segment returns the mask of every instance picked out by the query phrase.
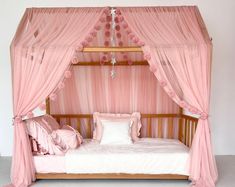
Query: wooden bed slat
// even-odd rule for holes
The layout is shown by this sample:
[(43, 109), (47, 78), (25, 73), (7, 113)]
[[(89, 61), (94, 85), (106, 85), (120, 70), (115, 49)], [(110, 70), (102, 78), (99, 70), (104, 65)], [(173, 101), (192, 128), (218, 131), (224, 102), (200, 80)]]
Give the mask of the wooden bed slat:
[(158, 138), (162, 138), (163, 137), (162, 126), (162, 118), (158, 118)]
[(149, 118), (147, 120), (147, 137), (152, 137), (152, 131), (151, 120), (153, 119)]
[(127, 174), (123, 173), (117, 174), (75, 174), (57, 173), (45, 173), (47, 174), (41, 173), (36, 173), (36, 179), (136, 179), (163, 179), (170, 180), (168, 179), (179, 180), (188, 180), (188, 176), (184, 175), (166, 174)]
[(169, 139), (173, 139), (173, 133), (174, 135), (173, 128), (173, 118), (168, 118), (168, 137)]

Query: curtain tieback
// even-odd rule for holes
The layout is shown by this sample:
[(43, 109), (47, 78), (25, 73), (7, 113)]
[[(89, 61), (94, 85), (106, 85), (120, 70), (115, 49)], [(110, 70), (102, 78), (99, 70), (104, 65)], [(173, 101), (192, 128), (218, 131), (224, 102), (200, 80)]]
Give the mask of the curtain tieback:
[(203, 112), (201, 113), (199, 118), (203, 120), (204, 120), (208, 119), (209, 115), (207, 113)]
[(22, 118), (19, 116), (14, 116), (12, 120), (14, 126), (14, 123), (18, 123), (22, 121)]

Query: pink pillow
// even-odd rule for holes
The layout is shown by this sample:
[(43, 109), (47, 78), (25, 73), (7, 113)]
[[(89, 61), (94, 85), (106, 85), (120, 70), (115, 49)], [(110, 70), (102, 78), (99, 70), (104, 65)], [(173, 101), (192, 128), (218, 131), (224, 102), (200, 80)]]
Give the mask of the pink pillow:
[[(31, 140), (35, 140), (37, 144), (37, 148), (36, 150), (35, 141), (30, 141), (35, 144), (33, 144), (32, 150), (35, 151), (40, 154), (62, 155), (66, 153), (69, 148), (75, 148), (79, 146), (82, 142), (82, 138), (80, 134), (74, 129), (73, 128), (68, 126), (64, 126), (62, 127), (63, 129), (56, 129), (56, 128), (60, 126), (55, 124), (53, 127), (55, 129), (53, 132), (52, 128), (51, 123), (49, 123), (45, 120), (44, 116), (39, 116), (41, 117), (30, 118), (32, 119), (25, 120), (28, 134), (32, 137)], [(51, 118), (53, 117), (48, 117)]]
[(41, 119), (43, 119), (43, 115), (39, 117), (33, 118), (25, 120), (26, 124), (27, 130), (28, 135), (32, 137), (37, 143), (39, 148), (39, 153), (42, 154), (50, 154), (63, 155), (67, 151), (66, 147), (64, 147), (60, 145), (55, 144), (55, 143), (52, 136), (51, 135), (53, 131), (51, 127)]
[(51, 128), (52, 130), (56, 130), (60, 128), (60, 126), (58, 122), (50, 115), (48, 114), (46, 114), (43, 116), (42, 117), (43, 122), (48, 124)]
[(93, 115), (94, 124), (96, 124), (93, 133), (93, 139), (100, 141), (101, 141), (103, 130), (102, 123), (101, 125), (101, 120), (119, 121), (128, 120), (133, 121), (133, 124), (131, 128), (131, 137), (133, 141), (137, 141), (139, 139), (138, 137), (140, 134), (141, 125), (140, 116), (141, 116), (139, 112), (135, 112), (131, 114), (119, 114), (101, 113), (95, 112)]
[(62, 146), (60, 147), (64, 147), (66, 150), (71, 149), (76, 149), (79, 145), (80, 147), (81, 141), (80, 134), (74, 131), (66, 129), (58, 129), (54, 131), (53, 131), (51, 135), (56, 144)]

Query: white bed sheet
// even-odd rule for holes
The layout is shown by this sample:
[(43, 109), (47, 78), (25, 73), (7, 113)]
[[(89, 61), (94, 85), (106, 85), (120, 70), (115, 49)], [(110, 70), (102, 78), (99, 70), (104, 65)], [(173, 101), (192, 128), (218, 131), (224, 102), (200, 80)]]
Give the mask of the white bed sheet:
[(65, 163), (66, 173), (123, 173), (136, 174), (140, 173), (145, 174), (175, 174), (188, 175), (187, 163), (189, 155), (189, 149), (183, 144), (180, 141), (171, 139), (143, 138), (141, 140), (131, 145), (100, 145), (98, 142), (89, 140), (84, 143), (79, 149), (74, 150), (70, 150), (66, 153), (65, 158)]

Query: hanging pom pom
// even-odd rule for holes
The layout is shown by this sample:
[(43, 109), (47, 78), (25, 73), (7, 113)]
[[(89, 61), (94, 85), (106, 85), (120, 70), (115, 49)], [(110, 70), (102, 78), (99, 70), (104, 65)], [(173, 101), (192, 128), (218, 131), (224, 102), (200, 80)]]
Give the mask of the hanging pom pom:
[(105, 27), (108, 31), (111, 27), (110, 23), (106, 23)]
[(115, 28), (116, 31), (120, 31), (120, 26), (118, 25), (116, 25)]
[(108, 15), (109, 13), (110, 12), (108, 6), (106, 9), (105, 7), (104, 14)]
[(142, 41), (138, 41), (138, 45), (140, 46), (144, 46), (146, 44)]
[(99, 25), (97, 25), (93, 28), (98, 31), (99, 30), (101, 29), (101, 26)]
[(135, 36), (132, 32), (128, 34), (128, 37), (132, 40)]
[(103, 56), (102, 59), (102, 61), (106, 62), (107, 60), (107, 56)]
[(118, 15), (122, 14), (121, 13), (120, 9), (116, 9), (116, 14)]
[(55, 101), (57, 99), (57, 95), (53, 93), (49, 96), (50, 100)]
[(65, 86), (66, 85), (62, 82), (60, 82), (58, 86), (58, 89), (63, 89)]
[(200, 119), (204, 120), (208, 119), (208, 114), (204, 112), (203, 111), (200, 115)]
[(34, 116), (33, 111), (32, 113), (31, 111), (27, 113), (27, 117), (29, 118), (33, 118)]
[(138, 43), (139, 42), (139, 38), (135, 36), (133, 39), (133, 41), (134, 43)]
[(133, 63), (133, 61), (129, 60), (128, 61), (128, 65), (132, 65)]
[(87, 41), (83, 41), (82, 43), (83, 47), (84, 47), (88, 46), (88, 42)]
[(149, 68), (151, 72), (155, 73), (157, 70), (157, 68), (153, 66), (149, 66), (151, 67)]
[(66, 70), (64, 74), (65, 78), (70, 78), (72, 74), (71, 75), (71, 71), (67, 70), (67, 72)]
[(110, 16), (106, 16), (106, 20), (107, 22), (111, 22), (112, 21), (112, 17)]
[(144, 57), (144, 59), (148, 61), (151, 60), (151, 55), (149, 54), (145, 54)]
[(115, 17), (114, 20), (115, 23), (119, 23), (119, 21), (118, 17)]
[(105, 47), (108, 47), (109, 45), (109, 41), (105, 41), (104, 44)]
[(46, 105), (47, 104), (43, 103), (39, 105), (39, 109), (42, 111), (46, 110)]
[(105, 34), (106, 37), (110, 37), (110, 32), (108, 31), (106, 31)]
[(128, 57), (126, 54), (124, 55), (123, 56), (124, 59), (128, 59)]
[(166, 81), (162, 81), (164, 80), (160, 81), (158, 82), (160, 82), (160, 86), (164, 87), (168, 85), (167, 84)]
[(92, 41), (92, 37), (91, 36), (87, 36), (85, 40), (88, 42), (88, 43)]
[(90, 33), (90, 34), (92, 37), (96, 37), (97, 36), (97, 32), (94, 30), (93, 29)]
[(78, 62), (78, 61), (77, 57), (74, 57), (71, 62), (73, 64), (77, 64)]
[(180, 101), (179, 103), (180, 107), (185, 108), (186, 108), (187, 105), (185, 101)]
[(104, 65), (105, 63), (105, 62), (101, 60), (100, 63), (100, 65)]
[(117, 34), (116, 32), (116, 37), (120, 39), (122, 35), (121, 34), (119, 31)]
[(174, 93), (176, 92), (170, 91), (169, 90), (168, 94), (171, 98), (175, 97), (176, 94)]
[(77, 46), (75, 50), (78, 52), (81, 52), (83, 49), (83, 45), (81, 44)]
[(98, 20), (102, 23), (106, 22), (105, 21), (105, 17), (102, 17)]
[(121, 41), (119, 41), (118, 45), (121, 46), (123, 46), (123, 42)]
[(127, 29), (126, 32), (128, 35), (133, 32), (129, 29)]
[(121, 15), (118, 17), (119, 21), (119, 22), (123, 22), (124, 21), (124, 17)]
[(22, 121), (22, 118), (18, 116), (16, 118), (15, 116), (14, 122), (19, 123)]

